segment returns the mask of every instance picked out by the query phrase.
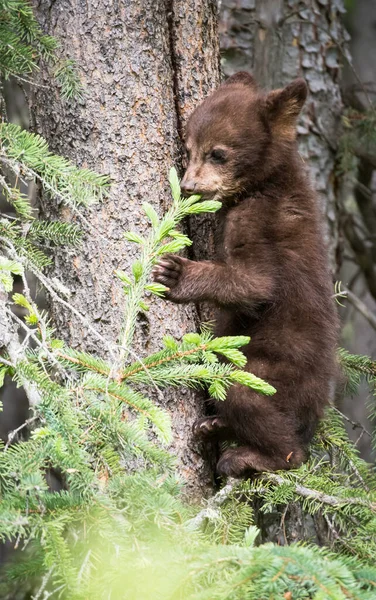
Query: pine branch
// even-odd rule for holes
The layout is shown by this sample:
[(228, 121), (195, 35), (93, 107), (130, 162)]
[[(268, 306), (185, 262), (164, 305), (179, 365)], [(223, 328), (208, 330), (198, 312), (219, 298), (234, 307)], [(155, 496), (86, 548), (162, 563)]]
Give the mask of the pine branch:
[[(19, 432), (28, 427), (38, 419), (38, 416), (35, 416), (28, 419), (23, 423), (15, 429), (9, 432), (7, 441), (4, 447), (4, 453), (16, 437)], [(2, 359), (0, 356), (0, 360), (2, 361)]]
[[(18, 335), (7, 315), (8, 315), (6, 304), (8, 299), (7, 294), (2, 285), (0, 283), (0, 348), (5, 348), (13, 365), (18, 366), (20, 361), (25, 359), (25, 353), (18, 339)], [(24, 388), (31, 407), (39, 404), (41, 398), (39, 393), (35, 387), (30, 382), (27, 378), (21, 376), (21, 382)]]
[(371, 438), (373, 436), (372, 435), (360, 422), (356, 422), (352, 420), (346, 415), (337, 408), (336, 407), (332, 407), (333, 410), (341, 416), (341, 418), (345, 420), (352, 425), (352, 429), (360, 428), (367, 436)]
[[(319, 503), (329, 505), (336, 508), (342, 508), (349, 505), (358, 506), (362, 506), (370, 510), (371, 512), (376, 513), (376, 502), (369, 502), (360, 498), (341, 498), (316, 490), (308, 488), (296, 482), (294, 489), (295, 493), (299, 496), (317, 501)], [(262, 474), (262, 480), (269, 481), (281, 485), (285, 483), (286, 479), (282, 476), (276, 473)]]
[(371, 377), (376, 376), (376, 362), (366, 356), (357, 355), (353, 355), (341, 348), (339, 354), (341, 362), (345, 368), (352, 369), (359, 372)]
[[(246, 360), (240, 348), (251, 341), (245, 336), (214, 338), (209, 331), (185, 335), (180, 343), (166, 336), (163, 349), (124, 366), (125, 358), (134, 354), (131, 345), (137, 311), (146, 309), (143, 298), (145, 290), (161, 296), (163, 289), (147, 282), (151, 264), (164, 252), (176, 251), (189, 243), (189, 239), (175, 229), (181, 218), (192, 209), (198, 212), (206, 208), (197, 197), (181, 200), (177, 180), (172, 178), (174, 205), (168, 216), (160, 219), (149, 205), (144, 208), (154, 227), (149, 240), (132, 233), (127, 237), (142, 247), (141, 259), (134, 264), (131, 275), (118, 273), (126, 289), (128, 301), (121, 347), (109, 344), (110, 361), (68, 347), (56, 339), (45, 314), (34, 304), (24, 273), (27, 266), (60, 304), (77, 316), (93, 335), (99, 334), (67, 300), (61, 286), (44, 274), (29, 258), (30, 250), (16, 242), (25, 232), (19, 223), (6, 220), (1, 238), (5, 254), (2, 270), (10, 288), (17, 269), (24, 282), (24, 293), (12, 296), (26, 311), (24, 320), (14, 319), (27, 335), (23, 343), (10, 348), (16, 339), (5, 291), (0, 306), (0, 327), (6, 318), (6, 329), (0, 328), (0, 343), (4, 338), (7, 354), (0, 361), (7, 372), (37, 394), (36, 414), (13, 432), (0, 456), (0, 492), (2, 499), (1, 539), (22, 541), (32, 550), (25, 560), (8, 566), (18, 584), (22, 577), (35, 582), (34, 594), (54, 595), (58, 589), (70, 597), (118, 597), (124, 591), (144, 599), (183, 597), (194, 600), (278, 596), (337, 598), (352, 597), (367, 600), (373, 592), (376, 575), (369, 558), (375, 553), (376, 517), (376, 480), (347, 438), (338, 410), (329, 411), (312, 448), (313, 460), (295, 471), (262, 474), (250, 482), (230, 482), (200, 510), (183, 504), (176, 498), (179, 491), (173, 472), (175, 458), (162, 447), (171, 441), (170, 415), (133, 386), (154, 384), (159, 390), (169, 385), (208, 386), (210, 394), (225, 401), (227, 386), (236, 383), (249, 386), (267, 395), (276, 391), (265, 382), (242, 370)], [(318, 511), (326, 518), (338, 554), (331, 554), (316, 548), (267, 545), (253, 546), (257, 536), (251, 503), (262, 495), (262, 510), (299, 501), (306, 513), (313, 515)], [(42, 242), (69, 242), (71, 224), (38, 223), (29, 219), (26, 235)], [(354, 379), (366, 374), (372, 384), (376, 373), (374, 361), (340, 352), (341, 363)], [(59, 472), (64, 489), (55, 495), (48, 488), (45, 472), (52, 468)], [(29, 440), (15, 444), (9, 443), (26, 426), (31, 428)], [(161, 577), (148, 589), (151, 571)], [(16, 219), (27, 221), (27, 212)], [(36, 347), (32, 350), (27, 346), (32, 339)], [(119, 563), (126, 566), (119, 575)], [(326, 456), (336, 456), (332, 464)]]
[[(44, 35), (33, 13), (32, 8), (27, 0), (3, 0), (0, 14), (0, 76), (7, 79), (11, 76), (30, 85), (36, 85), (31, 75), (39, 70), (38, 63), (42, 58), (52, 68), (51, 72), (60, 86), (62, 98), (68, 100), (74, 98), (78, 100), (82, 97), (82, 87), (78, 76), (76, 64), (73, 60), (60, 60), (58, 56), (60, 45), (57, 39), (51, 36)], [(37, 84), (41, 87), (48, 87)]]
[(56, 279), (52, 280), (46, 277), (36, 265), (18, 254), (16, 247), (8, 239), (0, 237), (0, 241), (7, 245), (9, 255), (15, 260), (23, 265), (34, 274), (37, 279), (49, 293), (54, 300), (63, 306), (78, 318), (96, 338), (100, 340), (108, 350), (110, 356), (114, 357), (114, 348), (93, 326), (84, 315), (83, 315), (71, 304), (60, 296), (63, 288), (65, 292), (64, 286), (58, 283)]
[(237, 481), (229, 478), (225, 486), (211, 498), (206, 502), (206, 507), (199, 512), (196, 516), (186, 522), (185, 525), (189, 530), (195, 530), (200, 529), (207, 519), (212, 519), (218, 517), (218, 508), (228, 501), (235, 488)]
[(23, 130), (18, 126), (10, 123), (0, 123), (0, 160), (17, 175), (21, 172), (29, 179), (38, 178), (45, 190), (64, 201), (68, 205), (75, 206), (79, 204), (87, 206), (101, 199), (106, 192), (109, 182), (107, 176), (99, 175), (87, 169), (79, 169), (66, 159), (51, 153), (48, 148), (47, 142), (40, 136)]
[[(120, 337), (120, 345), (122, 349), (120, 357), (118, 370), (120, 371), (127, 357), (127, 348), (131, 347), (138, 313), (142, 310), (148, 310), (143, 300), (143, 296), (146, 289), (158, 295), (163, 294), (164, 287), (157, 284), (148, 284), (152, 269), (159, 257), (165, 253), (177, 252), (191, 243), (187, 237), (176, 230), (177, 225), (188, 215), (204, 212), (214, 212), (220, 208), (221, 203), (213, 201), (199, 202), (200, 196), (193, 196), (183, 200), (180, 195), (180, 186), (175, 168), (170, 170), (170, 183), (174, 201), (173, 205), (161, 221), (152, 206), (147, 203), (143, 203), (143, 209), (153, 225), (152, 232), (146, 240), (135, 234), (131, 233), (126, 234), (127, 239), (141, 246), (141, 259), (132, 265), (133, 286), (131, 284), (132, 278), (123, 272), (118, 272), (119, 277), (125, 285), (124, 290), (127, 294), (124, 320)], [(164, 243), (169, 237), (171, 241)]]

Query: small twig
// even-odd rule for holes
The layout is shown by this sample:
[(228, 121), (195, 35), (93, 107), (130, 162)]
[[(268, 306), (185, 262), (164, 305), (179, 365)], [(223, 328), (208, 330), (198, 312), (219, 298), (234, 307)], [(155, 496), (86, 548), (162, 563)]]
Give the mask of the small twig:
[[(157, 393), (160, 400), (164, 400), (164, 395), (158, 387), (153, 378), (149, 370), (148, 366), (146, 366), (140, 357), (132, 349), (128, 348), (127, 352), (131, 355), (138, 361)], [(114, 367), (110, 372), (114, 378), (118, 383), (122, 382), (124, 378), (118, 371), (116, 365), (113, 366), (116, 367), (116, 371)], [(118, 347), (121, 348), (121, 346)]]
[(4, 452), (8, 449), (14, 438), (16, 437), (17, 433), (32, 423), (40, 417), (36, 416), (35, 416), (28, 419), (22, 424), (19, 427), (8, 433), (8, 438), (4, 448)]
[(234, 479), (229, 478), (226, 485), (216, 494), (208, 500), (206, 508), (202, 510), (193, 518), (189, 520), (186, 524), (186, 529), (192, 530), (199, 529), (204, 522), (207, 518), (211, 518), (218, 513), (217, 509), (226, 502), (226, 501), (230, 496), (235, 486), (238, 481)]
[(7, 360), (1, 356), (0, 357), (0, 362), (3, 364), (13, 368), (15, 367), (15, 364), (10, 361)]
[[(51, 361), (58, 369), (63, 375), (69, 379), (69, 375), (61, 364), (52, 353), (48, 350), (47, 346), (40, 341), (36, 336), (32, 329), (31, 329), (16, 315), (10, 309), (6, 307), (5, 309), (8, 315), (21, 327), (25, 330), (27, 334), (46, 354)], [(19, 353), (22, 348), (22, 345), (20, 345)], [(24, 352), (21, 353), (24, 354)]]
[(38, 600), (41, 598), (41, 594), (43, 593), (52, 574), (56, 566), (52, 566), (43, 578), (41, 584), (41, 585), (35, 596), (32, 596), (32, 600)]
[(346, 548), (351, 554), (356, 554), (356, 553), (352, 547), (343, 539), (343, 535), (340, 535), (335, 528), (333, 524), (330, 520), (327, 514), (324, 514), (324, 518), (327, 524), (329, 529), (333, 536), (333, 538)]
[(160, 359), (154, 362), (147, 365), (140, 364), (143, 366), (141, 367), (137, 367), (131, 371), (121, 374), (121, 381), (142, 371), (142, 367), (145, 368), (150, 369), (174, 360), (179, 360), (177, 359), (183, 358), (207, 349), (207, 344), (200, 344), (200, 345), (188, 350), (182, 351), (177, 351), (172, 355)]
[(13, 244), (6, 238), (0, 237), (0, 241), (7, 245), (9, 254), (14, 260), (16, 260), (22, 264), (36, 276), (50, 294), (55, 301), (61, 304), (81, 320), (81, 321), (97, 339), (99, 339), (107, 348), (111, 356), (115, 361), (115, 356), (113, 351), (113, 347), (90, 323), (75, 307), (61, 297), (56, 290), (53, 283), (33, 264), (23, 258), (24, 257), (19, 256)]
[[(354, 463), (349, 457), (346, 457), (348, 461), (350, 466), (361, 484), (367, 492), (371, 491), (369, 487), (364, 480), (355, 464)], [(360, 439), (364, 432), (361, 432), (361, 434), (358, 439)], [(356, 445), (358, 442), (357, 440)]]
[(91, 554), (91, 549), (89, 549), (84, 559), (78, 574), (77, 576), (77, 580), (78, 584), (80, 584), (85, 570), (90, 558)]
[[(19, 341), (18, 334), (11, 320), (7, 316), (7, 306), (8, 296), (4, 289), (0, 285), (0, 346), (5, 347), (13, 365), (17, 365), (19, 358), (19, 352), (21, 345)], [(26, 378), (21, 377), (21, 381), (28, 399), (30, 406), (35, 406), (41, 402), (41, 396), (35, 385), (31, 384)]]
[(30, 290), (25, 273), (25, 270), (21, 274), (23, 285), (23, 291), (26, 298), (30, 304), (32, 306), (38, 320), (38, 327), (44, 344), (47, 344), (46, 336), (47, 338), (45, 323), (40, 313), (36, 304), (32, 299)]
[(376, 317), (368, 308), (365, 303), (361, 300), (350, 290), (346, 289), (344, 292), (345, 296), (354, 307), (369, 323), (376, 331)]
[(341, 292), (336, 293), (331, 296), (333, 300), (334, 299), (341, 298), (345, 298), (347, 297), (347, 293), (343, 291), (339, 291)]
[[(35, 179), (42, 183), (43, 186), (51, 192), (54, 196), (58, 198), (76, 214), (79, 218), (90, 230), (95, 232), (96, 236), (108, 241), (107, 237), (98, 231), (98, 227), (93, 225), (84, 217), (82, 213), (68, 196), (66, 196), (60, 192), (35, 171), (31, 168), (20, 162), (10, 160), (10, 159), (3, 155), (1, 155), (0, 160), (5, 164), (18, 176), (20, 167), (29, 177), (29, 181)], [(24, 185), (28, 186), (28, 182), (22, 179)], [(85, 208), (89, 208), (87, 205)]]
[(288, 545), (288, 542), (286, 534), (285, 519), (289, 508), (289, 504), (287, 504), (283, 512), (280, 523), (280, 529), (282, 530), (284, 538), (284, 541), (285, 545)]
[(12, 191), (10, 187), (8, 185), (5, 179), (1, 174), (0, 176), (0, 186), (1, 186), (5, 189), (7, 194), (10, 196), (12, 195)]
[(353, 429), (359, 428), (371, 438), (372, 438), (372, 436), (370, 432), (359, 422), (352, 421), (348, 416), (341, 412), (338, 408), (334, 407), (332, 407), (334, 411), (335, 411), (344, 419), (352, 425)]
[(361, 440), (365, 432), (364, 428), (360, 433), (354, 445), (357, 446)]
[(37, 88), (45, 89), (49, 90), (50, 88), (49, 86), (41, 84), (42, 83), (37, 83), (31, 79), (23, 77), (16, 73), (10, 72), (11, 75), (17, 80)]
[[(362, 274), (362, 270), (359, 268), (358, 268), (348, 283), (347, 288), (348, 290), (352, 291), (355, 285), (359, 278)], [(356, 264), (357, 264), (357, 262), (355, 258), (353, 258), (352, 261)], [(349, 260), (351, 260), (348, 256), (346, 259)]]

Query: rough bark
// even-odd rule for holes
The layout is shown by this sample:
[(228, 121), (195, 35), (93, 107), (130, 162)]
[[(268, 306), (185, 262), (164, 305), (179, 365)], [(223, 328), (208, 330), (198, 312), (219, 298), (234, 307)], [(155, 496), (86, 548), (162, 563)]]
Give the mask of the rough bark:
[[(84, 90), (84, 101), (68, 103), (63, 102), (56, 87), (42, 67), (40, 81), (50, 89), (36, 88), (32, 102), (36, 128), (50, 143), (53, 150), (74, 160), (77, 164), (110, 174), (112, 182), (110, 197), (85, 215), (89, 224), (80, 250), (61, 250), (56, 253), (55, 275), (64, 281), (72, 293), (71, 301), (95, 326), (106, 339), (115, 342), (120, 328), (124, 301), (120, 286), (113, 275), (116, 268), (127, 270), (138, 250), (124, 240), (123, 233), (129, 229), (147, 235), (149, 226), (141, 210), (141, 203), (148, 200), (161, 215), (170, 203), (167, 176), (169, 168), (181, 161), (181, 131), (188, 112), (219, 80), (218, 44), (216, 26), (216, 5), (214, 0), (130, 0), (126, 2), (95, 0), (87, 3), (76, 0), (34, 0), (36, 14), (45, 32), (56, 36), (61, 42), (64, 54), (77, 61)], [(173, 418), (175, 440), (173, 449), (180, 461), (180, 473), (187, 483), (191, 495), (201, 494), (210, 481), (209, 469), (191, 441), (191, 424), (202, 411), (202, 401), (196, 394), (179, 389), (167, 392), (163, 401)], [(178, 338), (197, 326), (197, 314), (193, 306), (180, 306), (150, 297), (150, 312), (140, 317), (135, 351), (141, 356), (158, 349), (163, 335), (170, 334)], [(73, 346), (86, 348), (102, 354), (106, 351), (73, 315), (52, 303), (52, 315), (59, 334)], [(54, 204), (44, 198), (42, 211), (55, 215)], [(58, 211), (65, 219), (75, 219), (67, 208)]]
[(340, 16), (344, 11), (342, 0), (221, 0), (220, 40), (224, 73), (230, 75), (240, 69), (251, 70), (262, 87), (270, 89), (282, 86), (298, 76), (303, 76), (309, 85), (310, 94), (298, 126), (300, 153), (310, 172), (328, 223), (328, 240), (334, 269), (338, 235), (337, 226), (336, 192), (337, 180), (335, 166), (335, 159), (342, 107), (339, 84), (340, 70), (346, 50), (344, 44), (346, 36)]

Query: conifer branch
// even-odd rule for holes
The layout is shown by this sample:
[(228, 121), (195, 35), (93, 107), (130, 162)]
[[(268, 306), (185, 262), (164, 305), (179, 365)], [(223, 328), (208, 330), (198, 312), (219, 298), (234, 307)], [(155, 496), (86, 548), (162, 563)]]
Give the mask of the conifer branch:
[[(17, 332), (12, 325), (11, 322), (7, 316), (8, 312), (6, 305), (8, 298), (3, 286), (0, 283), (0, 348), (5, 348), (10, 358), (12, 365), (17, 366), (18, 362), (26, 358), (26, 354), (19, 341)], [(31, 407), (39, 404), (41, 397), (36, 387), (29, 382), (26, 378), (22, 377), (21, 380)]]
[(196, 516), (186, 522), (185, 526), (191, 530), (200, 529), (207, 519), (212, 519), (218, 517), (218, 508), (228, 501), (236, 486), (237, 481), (229, 478), (225, 486), (218, 491), (214, 496), (207, 501), (206, 507), (199, 512)]
[[(37, 406), (37, 413), (10, 433), (4, 451), (0, 453), (0, 492), (2, 496), (1, 540), (15, 539), (18, 546), (23, 540), (32, 550), (25, 563), (8, 565), (15, 577), (37, 581), (35, 593), (48, 597), (62, 590), (74, 597), (105, 597), (118, 579), (118, 563), (134, 566), (134, 547), (144, 563), (158, 573), (167, 568), (169, 582), (173, 573), (179, 573), (175, 588), (179, 595), (183, 581), (190, 586), (186, 599), (215, 600), (237, 594), (238, 598), (291, 593), (293, 597), (309, 593), (341, 598), (341, 593), (365, 600), (376, 579), (368, 560), (375, 550), (376, 479), (348, 441), (335, 410), (322, 425), (312, 452), (315, 459), (294, 472), (261, 474), (250, 483), (229, 481), (200, 511), (181, 504), (178, 485), (173, 475), (174, 459), (163, 447), (171, 441), (170, 415), (134, 387), (151, 383), (159, 390), (171, 385), (208, 386), (211, 396), (225, 401), (227, 388), (235, 382), (272, 395), (275, 389), (242, 369), (246, 360), (240, 349), (249, 338), (213, 338), (209, 331), (184, 335), (180, 343), (166, 336), (163, 349), (147, 357), (137, 357), (131, 347), (138, 312), (146, 309), (144, 291), (163, 296), (164, 287), (149, 283), (150, 269), (163, 252), (177, 252), (191, 241), (176, 228), (185, 215), (218, 208), (218, 204), (201, 202), (198, 197), (181, 198), (176, 173), (170, 174), (174, 205), (167, 215), (160, 219), (149, 204), (143, 207), (152, 224), (152, 234), (147, 240), (132, 232), (126, 238), (141, 247), (141, 258), (133, 266), (131, 275), (118, 271), (128, 300), (119, 345), (109, 344), (69, 301), (69, 292), (41, 271), (50, 258), (38, 250), (40, 245), (77, 243), (80, 233), (71, 223), (45, 223), (35, 220), (27, 198), (11, 187), (5, 175), (0, 181), (17, 217), (1, 221), (0, 228), (4, 257), (0, 263), (0, 275), (10, 291), (14, 274), (20, 275), (25, 289), (13, 299), (26, 309), (25, 320), (10, 314), (8, 295), (3, 291), (0, 300), (0, 340), (5, 356), (0, 358), (0, 378), (8, 371), (17, 382), (23, 384), (32, 406)], [(293, 546), (253, 545), (257, 536), (251, 504), (257, 494), (265, 510), (299, 500), (307, 513), (322, 512), (341, 554), (332, 555), (317, 548)], [(107, 348), (110, 361), (67, 347), (55, 337), (45, 314), (34, 303), (24, 272), (29, 269), (57, 302), (77, 317)], [(61, 178), (61, 162), (51, 155), (44, 157), (40, 170), (22, 158), (1, 154), (10, 161), (20, 177), (38, 177), (47, 191), (52, 192), (47, 170), (56, 168)], [(373, 385), (376, 373), (374, 360), (340, 352), (340, 361), (355, 382), (364, 374)], [(48, 489), (45, 474), (50, 467), (61, 473), (63, 489), (56, 495)], [(80, 523), (106, 541), (106, 556), (96, 542), (80, 535)], [(11, 444), (19, 431), (30, 427), (29, 440)], [(23, 343), (19, 342), (14, 322), (27, 333)], [(96, 568), (106, 563), (106, 574), (96, 581)], [(79, 201), (73, 190), (70, 198), (73, 211), (77, 212)], [(77, 177), (85, 187), (91, 188), (86, 172)], [(66, 194), (68, 190), (54, 187), (54, 194)], [(23, 142), (34, 144), (37, 140), (21, 136)], [(161, 543), (155, 539), (156, 528), (162, 535)], [(48, 152), (42, 141), (38, 151)], [(332, 463), (322, 455), (337, 457)], [(128, 364), (128, 356), (135, 356), (135, 362)], [(80, 539), (80, 543), (71, 545), (70, 539)], [(31, 339), (36, 346), (32, 351), (28, 345)], [(132, 588), (132, 578), (125, 587)], [(149, 578), (143, 573), (140, 582)]]
[[(294, 490), (297, 495), (308, 499), (312, 499), (321, 504), (325, 504), (337, 508), (342, 508), (348, 505), (361, 506), (366, 508), (376, 514), (376, 502), (369, 502), (361, 498), (343, 498), (328, 494), (314, 489), (309, 488), (297, 482), (294, 486)], [(277, 473), (262, 474), (261, 479), (265, 481), (270, 481), (279, 485), (286, 483), (286, 479)]]
[[(175, 168), (170, 170), (170, 184), (174, 202), (167, 214), (160, 220), (153, 207), (147, 203), (143, 203), (143, 209), (153, 225), (152, 231), (148, 238), (144, 240), (137, 235), (129, 232), (125, 235), (127, 239), (141, 246), (141, 257), (132, 267), (133, 283), (130, 287), (131, 279), (126, 273), (118, 272), (119, 277), (125, 285), (124, 290), (127, 294), (127, 300), (125, 310), (125, 315), (120, 338), (121, 351), (118, 370), (120, 371), (127, 357), (127, 348), (131, 347), (138, 313), (147, 308), (142, 299), (146, 288), (157, 295), (162, 295), (165, 287), (158, 284), (148, 284), (152, 269), (159, 257), (165, 253), (177, 252), (191, 244), (189, 238), (175, 229), (186, 216), (203, 212), (214, 212), (220, 208), (221, 203), (213, 201), (199, 202), (200, 197), (196, 195), (186, 199), (181, 198), (179, 182)], [(165, 243), (168, 238), (172, 241)]]
[[(35, 416), (28, 419), (15, 429), (9, 432), (7, 441), (4, 447), (4, 453), (8, 449), (10, 445), (16, 437), (19, 432), (30, 425), (38, 419), (39, 419), (39, 416)], [(0, 358), (1, 362), (3, 358)]]
[[(199, 346), (182, 351), (182, 350), (175, 352), (171, 354), (167, 354), (157, 360), (153, 361), (148, 360), (145, 366), (148, 370), (165, 364), (171, 361), (176, 361), (191, 356), (195, 354), (199, 354), (203, 351), (208, 349), (208, 344), (200, 344)], [(136, 375), (144, 370), (143, 366), (139, 366), (137, 367), (133, 366), (123, 372), (120, 376), (120, 381), (123, 381), (135, 375)]]
[(352, 425), (352, 428), (355, 429), (360, 428), (368, 437), (372, 438), (371, 434), (360, 422), (356, 422), (352, 420), (346, 415), (342, 412), (336, 407), (332, 407), (333, 410), (341, 416), (341, 418), (345, 420)]
[(15, 260), (24, 265), (26, 269), (30, 270), (48, 292), (54, 300), (63, 306), (75, 315), (87, 328), (91, 333), (105, 345), (112, 356), (114, 352), (113, 345), (109, 344), (108, 342), (76, 308), (66, 300), (61, 297), (61, 287), (56, 284), (56, 282), (46, 277), (38, 267), (34, 264), (32, 264), (25, 258), (18, 253), (15, 247), (10, 240), (0, 237), (0, 239), (8, 248), (9, 255)]

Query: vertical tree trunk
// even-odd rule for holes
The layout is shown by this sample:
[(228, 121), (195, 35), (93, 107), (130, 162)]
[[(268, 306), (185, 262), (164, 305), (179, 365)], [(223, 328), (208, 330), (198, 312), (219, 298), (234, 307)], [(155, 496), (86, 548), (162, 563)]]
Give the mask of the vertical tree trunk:
[[(31, 101), (36, 128), (49, 142), (53, 150), (74, 160), (77, 164), (110, 174), (112, 183), (110, 197), (85, 215), (89, 224), (81, 250), (59, 250), (56, 254), (55, 275), (65, 282), (72, 294), (70, 302), (110, 341), (116, 341), (121, 325), (123, 301), (121, 286), (114, 276), (115, 268), (127, 270), (137, 251), (124, 240), (123, 233), (130, 229), (147, 235), (149, 226), (140, 206), (147, 200), (162, 214), (171, 201), (166, 178), (170, 167), (181, 162), (181, 132), (187, 114), (219, 81), (219, 71), (216, 8), (215, 0), (130, 0), (126, 1), (34, 0), (37, 17), (46, 33), (56, 36), (61, 42), (64, 54), (76, 60), (84, 89), (84, 101), (67, 103), (61, 100), (58, 90), (42, 67), (39, 83), (49, 86), (36, 88)], [(188, 484), (191, 495), (201, 494), (210, 481), (209, 469), (191, 442), (191, 424), (202, 411), (202, 401), (196, 394), (179, 389), (166, 392), (164, 402), (172, 415), (175, 434), (174, 451), (179, 458), (181, 474)], [(185, 332), (196, 329), (197, 315), (193, 306), (181, 306), (150, 298), (150, 311), (140, 317), (135, 351), (141, 356), (159, 348), (162, 336), (169, 333), (179, 339)], [(76, 317), (52, 302), (52, 317), (59, 333), (69, 344), (105, 354), (105, 347), (93, 337)], [(45, 199), (42, 206), (45, 213), (55, 214), (54, 204)], [(68, 220), (76, 217), (65, 208), (59, 212)]]

